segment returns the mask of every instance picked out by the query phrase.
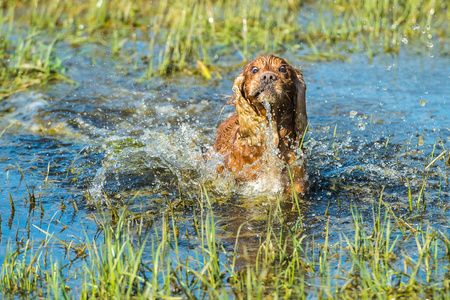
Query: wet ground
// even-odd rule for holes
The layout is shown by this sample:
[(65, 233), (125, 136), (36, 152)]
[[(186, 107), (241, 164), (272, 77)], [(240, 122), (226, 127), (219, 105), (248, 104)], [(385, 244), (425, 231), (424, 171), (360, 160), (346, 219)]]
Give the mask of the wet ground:
[[(133, 69), (124, 58), (110, 56), (104, 49), (91, 45), (81, 49), (65, 48), (67, 75), (78, 84), (59, 83), (16, 94), (0, 102), (0, 132), (7, 127), (0, 139), (0, 209), (2, 242), (24, 243), (28, 238), (38, 242), (46, 237), (39, 227), (63, 240), (94, 238), (98, 228), (93, 219), (99, 208), (108, 209), (108, 201), (118, 206), (129, 202), (131, 210), (154, 221), (155, 227), (170, 203), (178, 203), (180, 232), (195, 233), (191, 219), (198, 203), (202, 186), (206, 185), (214, 206), (214, 211), (219, 225), (218, 234), (225, 247), (233, 247), (235, 234), (242, 223), (251, 220), (242, 230), (242, 240), (250, 250), (258, 247), (259, 237), (265, 233), (264, 218), (275, 200), (265, 196), (251, 198), (218, 179), (211, 180), (210, 173), (202, 158), (202, 149), (211, 147), (218, 124), (232, 113), (234, 107), (225, 104), (234, 80), (243, 66), (236, 64), (238, 59), (222, 57), (218, 64), (226, 66), (221, 73), (222, 79), (207, 81), (196, 75), (154, 79), (150, 81), (137, 81), (143, 71)], [(364, 54), (350, 54), (347, 61), (315, 62), (304, 61), (293, 54), (283, 55), (291, 64), (302, 69), (307, 85), (307, 105), (309, 128), (306, 142), (310, 190), (301, 203), (302, 223), (307, 234), (321, 236), (328, 219), (330, 223), (330, 243), (338, 242), (342, 234), (354, 235), (351, 207), (356, 207), (366, 220), (372, 220), (372, 212), (383, 190), (383, 199), (395, 209), (397, 214), (413, 223), (424, 222), (444, 231), (448, 230), (450, 190), (448, 152), (426, 169), (435, 158), (450, 147), (450, 58), (436, 47), (416, 53), (405, 47), (398, 55), (382, 54), (369, 61)], [(282, 205), (286, 215), (286, 226), (298, 226), (299, 212), (290, 212), (293, 204), (287, 199)], [(408, 184), (415, 207), (418, 197), (422, 200), (419, 214), (409, 212)], [(55, 245), (52, 252), (55, 258), (68, 259), (64, 249)]]

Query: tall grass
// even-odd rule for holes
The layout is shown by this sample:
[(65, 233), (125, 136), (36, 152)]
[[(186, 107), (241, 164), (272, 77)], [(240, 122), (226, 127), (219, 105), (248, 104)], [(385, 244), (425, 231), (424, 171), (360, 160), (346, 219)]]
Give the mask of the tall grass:
[[(3, 296), (20, 294), (26, 297), (71, 298), (92, 299), (101, 298), (140, 299), (177, 297), (196, 298), (226, 298), (251, 299), (269, 296), (279, 298), (302, 298), (309, 297), (332, 298), (371, 298), (445, 297), (449, 292), (449, 280), (440, 266), (448, 266), (450, 243), (446, 234), (421, 225), (412, 225), (400, 220), (384, 201), (381, 193), (379, 201), (373, 208), (373, 220), (365, 220), (355, 206), (352, 210), (354, 231), (353, 235), (340, 234), (339, 242), (329, 243), (332, 225), (327, 221), (322, 236), (308, 236), (298, 224), (287, 226), (279, 202), (274, 204), (267, 223), (266, 235), (261, 237), (260, 245), (255, 254), (249, 254), (237, 233), (234, 252), (230, 253), (222, 247), (221, 241), (216, 237), (217, 229), (211, 200), (204, 190), (198, 204), (199, 214), (193, 220), (196, 232), (194, 236), (178, 231), (178, 216), (172, 211), (164, 215), (152, 235), (148, 236), (137, 223), (128, 219), (130, 213), (125, 207), (116, 223), (106, 220), (102, 221), (103, 231), (100, 242), (87, 239), (82, 248), (83, 266), (72, 269), (52, 260), (52, 256), (46, 253), (59, 242), (50, 234), (37, 250), (30, 246), (31, 241), (16, 250), (8, 245), (0, 276), (0, 292)], [(187, 246), (182, 255), (179, 248), (181, 244), (189, 244), (191, 240), (196, 244)]]
[(34, 85), (41, 84), (45, 84), (53, 80), (61, 80), (70, 81), (64, 74), (64, 69), (62, 65), (62, 60), (55, 55), (55, 46), (60, 38), (56, 37), (48, 41), (42, 37), (41, 33), (33, 28), (23, 36), (13, 33), (13, 22), (11, 21), (6, 25), (0, 21), (0, 33), (2, 33), (2, 37), (0, 41), (0, 99), (10, 95), (11, 93), (25, 90)]
[(206, 74), (219, 72), (217, 63), (220, 58), (231, 55), (246, 60), (260, 53), (300, 52), (303, 57), (311, 59), (325, 59), (342, 58), (345, 51), (362, 51), (371, 56), (378, 51), (398, 51), (400, 46), (416, 39), (430, 48), (439, 40), (445, 40), (448, 35), (449, 22), (447, 1), (441, 0), (407, 0), (321, 1), (321, 5), (307, 2), (263, 0), (233, 1), (164, 0), (160, 1), (88, 0), (74, 5), (72, 1), (64, 0), (40, 1), (14, 1), (0, 0), (0, 30), (1, 92), (0, 97), (5, 97), (15, 90), (22, 90), (34, 84), (44, 83), (52, 79), (63, 79), (64, 69), (59, 58), (54, 55), (56, 42), (62, 39), (76, 46), (88, 43), (99, 43), (109, 47), (114, 54), (121, 53), (129, 40), (135, 45), (137, 40), (147, 43), (145, 50), (131, 49), (135, 68), (144, 68), (143, 79), (148, 79), (154, 76), (188, 71)]

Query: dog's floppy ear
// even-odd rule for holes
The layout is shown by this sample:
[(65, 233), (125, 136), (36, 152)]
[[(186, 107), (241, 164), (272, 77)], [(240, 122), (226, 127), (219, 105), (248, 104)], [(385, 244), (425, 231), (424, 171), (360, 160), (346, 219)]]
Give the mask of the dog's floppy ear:
[(301, 73), (297, 70), (295, 70), (296, 74), (295, 84), (296, 90), (296, 96), (294, 105), (295, 105), (295, 127), (296, 135), (299, 142), (305, 133), (307, 126), (308, 120), (307, 122), (306, 103), (305, 94), (306, 90), (306, 86)]
[(262, 142), (262, 137), (263, 129), (261, 125), (264, 121), (262, 117), (258, 115), (249, 100), (245, 98), (244, 89), (245, 77), (242, 72), (235, 80), (233, 85), (234, 99), (236, 107), (238, 117), (239, 125), (239, 133), (242, 138), (247, 141), (248, 145), (255, 146)]
[(233, 93), (234, 91), (235, 97), (244, 97), (243, 94), (244, 82), (245, 78), (242, 72), (235, 80), (233, 85), (232, 89)]

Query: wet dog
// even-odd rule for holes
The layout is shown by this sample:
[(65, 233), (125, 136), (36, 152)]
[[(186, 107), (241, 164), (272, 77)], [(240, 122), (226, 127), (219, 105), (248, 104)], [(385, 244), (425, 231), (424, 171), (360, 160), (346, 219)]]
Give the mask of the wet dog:
[(284, 59), (272, 55), (257, 57), (245, 66), (241, 74), (235, 79), (233, 88), (236, 113), (220, 124), (213, 145), (215, 152), (224, 156), (223, 165), (219, 167), (219, 171), (228, 170), (240, 182), (250, 182), (259, 180), (263, 178), (273, 178), (281, 184), (285, 192), (306, 193), (308, 186), (306, 167), (306, 162), (301, 149), (301, 143), (307, 127), (307, 119), (305, 97), (306, 86), (301, 73), (288, 64)]

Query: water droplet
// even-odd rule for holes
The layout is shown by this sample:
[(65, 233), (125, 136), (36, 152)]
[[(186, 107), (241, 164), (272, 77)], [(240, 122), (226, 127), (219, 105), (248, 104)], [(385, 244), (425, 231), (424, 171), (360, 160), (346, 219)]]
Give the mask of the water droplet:
[(404, 44), (408, 44), (408, 40), (404, 37), (403, 39), (402, 37), (402, 41)]
[(420, 102), (421, 107), (422, 106), (425, 106), (425, 102), (426, 103), (424, 99), (423, 98)]
[(418, 145), (420, 146), (424, 145), (424, 138), (421, 136), (419, 136), (418, 141)]
[(425, 94), (428, 94), (428, 91), (424, 91)]
[(361, 131), (365, 130), (365, 124), (363, 122), (359, 122), (358, 127), (360, 131), (361, 129)]
[(433, 44), (430, 40), (429, 42), (427, 42), (426, 46), (430, 48), (434, 47), (433, 46)]
[(383, 90), (387, 90), (387, 87), (383, 86), (382, 87)]
[(357, 114), (357, 111), (352, 111), (354, 110), (350, 111), (350, 118), (354, 118)]

